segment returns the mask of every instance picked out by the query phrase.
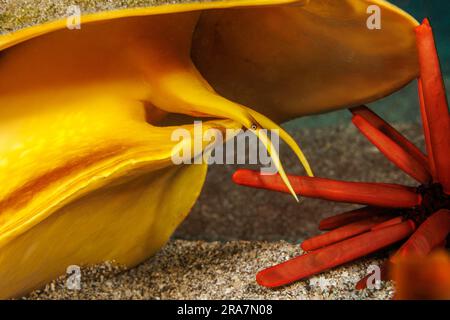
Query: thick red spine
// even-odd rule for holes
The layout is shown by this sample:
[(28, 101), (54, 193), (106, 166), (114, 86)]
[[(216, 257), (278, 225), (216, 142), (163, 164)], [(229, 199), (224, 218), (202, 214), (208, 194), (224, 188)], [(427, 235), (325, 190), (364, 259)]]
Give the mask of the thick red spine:
[(432, 177), (427, 168), (421, 162), (411, 155), (393, 140), (378, 129), (360, 115), (353, 115), (352, 121), (354, 124), (360, 131), (371, 143), (377, 147), (382, 154), (399, 168), (417, 181), (422, 184), (426, 184), (432, 181)]
[(301, 248), (305, 251), (310, 251), (318, 249), (361, 234), (370, 231), (373, 227), (378, 225), (382, 222), (387, 221), (391, 216), (376, 216), (356, 222), (350, 224), (325, 233), (311, 238), (306, 240), (301, 244)]
[(401, 216), (399, 216), (383, 222), (379, 224), (374, 226), (371, 230), (373, 231), (378, 230), (395, 225), (402, 223), (404, 220), (405, 219)]
[(279, 287), (324, 271), (337, 266), (354, 260), (365, 255), (369, 254), (386, 247), (407, 237), (415, 230), (415, 224), (409, 220), (401, 224), (375, 231), (368, 232), (363, 234), (324, 248), (308, 253), (267, 269), (261, 271), (257, 274), (256, 279), (259, 284), (266, 287)]
[(450, 232), (450, 210), (442, 209), (432, 215), (424, 222), (419, 226), (417, 230), (398, 251), (391, 259), (392, 262), (396, 262), (401, 258), (415, 256), (424, 256), (429, 254), (434, 249), (440, 246)]
[(391, 210), (385, 208), (373, 207), (362, 207), (354, 210), (329, 217), (322, 220), (319, 224), (319, 230), (323, 231), (332, 230), (361, 220), (376, 216), (388, 214), (392, 214)]
[(434, 39), (433, 32), (428, 20), (425, 20), (423, 24), (416, 28), (416, 33), (420, 70), (420, 78), (422, 83), (423, 101), (426, 117), (428, 124), (430, 149), (432, 153), (432, 157), (435, 167), (437, 181), (442, 184), (446, 193), (450, 195), (450, 167), (448, 159), (450, 152), (450, 141), (449, 137), (450, 129), (450, 119), (444, 83), (442, 76), (439, 59)]
[(428, 169), (428, 159), (426, 155), (416, 146), (393, 127), (383, 119), (374, 112), (365, 106), (361, 106), (350, 109), (353, 115), (358, 115), (362, 117), (372, 125), (396, 143), (402, 148), (410, 155), (416, 159), (416, 161), (420, 162), (423, 167)]
[[(412, 188), (394, 184), (372, 183), (348, 182), (321, 178), (297, 176), (288, 176), (294, 191), (298, 194), (306, 197), (324, 199), (333, 201), (359, 204), (379, 207), (398, 208), (413, 207), (419, 205), (422, 200), (420, 195)], [(233, 176), (233, 181), (238, 184), (256, 188), (260, 188), (287, 193), (290, 193), (284, 182), (279, 175), (263, 175), (256, 171), (242, 169), (235, 172)]]

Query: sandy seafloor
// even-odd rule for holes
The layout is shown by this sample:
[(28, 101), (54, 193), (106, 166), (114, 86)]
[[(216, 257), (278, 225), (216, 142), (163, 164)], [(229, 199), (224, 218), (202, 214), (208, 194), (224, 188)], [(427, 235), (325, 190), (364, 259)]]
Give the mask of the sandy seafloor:
[[(299, 204), (288, 195), (236, 186), (231, 182), (231, 175), (238, 166), (211, 166), (205, 186), (198, 202), (187, 219), (176, 232), (173, 239), (155, 256), (134, 269), (124, 271), (109, 264), (83, 269), (81, 276), (82, 289), (78, 291), (66, 289), (64, 277), (31, 294), (28, 298), (35, 299), (280, 299), (391, 299), (394, 293), (392, 282), (384, 283), (380, 289), (358, 291), (354, 289), (355, 283), (365, 274), (369, 265), (380, 265), (386, 256), (387, 252), (354, 262), (304, 281), (275, 290), (259, 287), (255, 281), (255, 275), (258, 270), (286, 260), (302, 253), (298, 243), (307, 237), (317, 234), (317, 225), (320, 219), (355, 207), (350, 205), (333, 203), (321, 200), (305, 199)], [(408, 177), (399, 171), (359, 134), (355, 128), (349, 127), (295, 130), (294, 136), (302, 145), (318, 176), (357, 181), (371, 181), (416, 184)], [(286, 146), (282, 146), (281, 156), (288, 171), (302, 174), (302, 169)], [(399, 125), (399, 129), (419, 145), (423, 145), (422, 132), (419, 125)]]

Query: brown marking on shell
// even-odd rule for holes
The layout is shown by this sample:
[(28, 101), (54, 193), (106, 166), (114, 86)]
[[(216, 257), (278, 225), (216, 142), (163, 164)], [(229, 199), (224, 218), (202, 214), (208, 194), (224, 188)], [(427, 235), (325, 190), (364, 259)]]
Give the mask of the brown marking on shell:
[(31, 180), (16, 190), (0, 201), (0, 213), (8, 209), (17, 209), (22, 207), (32, 200), (32, 198), (49, 186), (66, 176), (83, 170), (96, 163), (115, 156), (129, 148), (122, 145), (113, 145), (85, 156), (70, 160), (62, 166), (47, 172), (42, 175)]

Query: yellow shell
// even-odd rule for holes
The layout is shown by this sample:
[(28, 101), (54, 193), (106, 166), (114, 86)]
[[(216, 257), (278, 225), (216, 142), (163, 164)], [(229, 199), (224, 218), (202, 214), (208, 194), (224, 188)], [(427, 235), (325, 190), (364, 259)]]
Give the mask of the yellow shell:
[[(418, 74), (413, 29), (417, 22), (399, 9), (382, 0), (300, 0), (243, 0), (196, 3), (129, 9), (91, 14), (82, 17), (80, 30), (67, 30), (65, 20), (35, 26), (0, 36), (0, 215), (0, 298), (20, 296), (64, 273), (69, 265), (87, 265), (109, 260), (131, 267), (152, 255), (165, 243), (196, 201), (204, 181), (206, 165), (173, 165), (171, 155), (191, 141), (174, 142), (170, 139), (173, 129), (182, 127), (192, 132), (195, 128), (185, 120), (165, 125), (171, 114), (182, 114), (194, 118), (209, 118), (203, 124), (203, 132), (213, 127), (221, 130), (244, 127), (253, 130), (266, 145), (286, 183), (290, 186), (271, 142), (260, 129), (280, 129), (276, 122), (371, 101), (387, 95), (405, 85)], [(382, 10), (382, 30), (366, 29), (367, 5), (377, 4)], [(292, 148), (310, 175), (311, 170), (300, 149), (285, 131), (279, 134)]]

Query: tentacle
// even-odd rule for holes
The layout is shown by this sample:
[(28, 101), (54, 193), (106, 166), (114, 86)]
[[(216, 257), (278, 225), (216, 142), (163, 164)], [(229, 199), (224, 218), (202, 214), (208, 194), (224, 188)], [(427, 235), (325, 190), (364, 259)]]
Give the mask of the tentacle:
[[(323, 199), (339, 202), (343, 202), (360, 204), (383, 207), (401, 208), (418, 206), (421, 202), (421, 196), (411, 188), (393, 184), (369, 183), (348, 182), (319, 178), (315, 178), (299, 176), (289, 176), (295, 192), (299, 194), (307, 197)], [(247, 170), (237, 170), (232, 177), (235, 183), (251, 187), (272, 190), (286, 193), (291, 191), (284, 184), (282, 179), (277, 175), (262, 175), (258, 172)]]
[(432, 153), (436, 171), (436, 179), (443, 185), (445, 192), (450, 194), (450, 166), (448, 162), (448, 156), (450, 153), (450, 141), (449, 137), (450, 129), (450, 119), (444, 83), (441, 72), (439, 58), (437, 52), (432, 29), (428, 21), (426, 19), (423, 24), (416, 28), (416, 32), (419, 60), (424, 102), (424, 107), (428, 123), (430, 149)]
[(360, 115), (356, 114), (352, 119), (352, 121), (359, 130), (365, 135), (367, 139), (379, 149), (385, 156), (389, 160), (406, 173), (422, 184), (426, 184), (430, 182), (432, 178), (426, 167), (423, 166), (421, 162), (405, 150), (393, 140), (381, 131)]
[(313, 172), (309, 163), (306, 157), (301, 149), (297, 143), (287, 132), (274, 122), (268, 118), (255, 111), (251, 109), (247, 108), (248, 112), (265, 128), (272, 130), (276, 130), (279, 134), (280, 138), (287, 143), (294, 152), (299, 160), (303, 165), (305, 169), (308, 176), (314, 176)]
[(358, 235), (371, 230), (375, 226), (379, 225), (379, 224), (388, 220), (392, 216), (388, 215), (382, 216), (376, 216), (361, 220), (336, 229), (331, 231), (311, 238), (306, 240), (301, 244), (301, 248), (305, 251), (310, 251), (318, 249), (338, 242)]
[(391, 213), (388, 209), (384, 208), (374, 207), (363, 207), (358, 209), (343, 213), (323, 219), (319, 224), (319, 230), (325, 231), (330, 230), (350, 224), (368, 218), (386, 214)]
[[(265, 125), (270, 125), (270, 129), (275, 127), (279, 130), (281, 138), (288, 138), (287, 143), (291, 146), (297, 146), (293, 148), (303, 163), (309, 174), (312, 174), (309, 164), (300, 149), (288, 134), (264, 116), (252, 111), (248, 108), (233, 102), (219, 95), (208, 86), (198, 73), (193, 66), (189, 72), (182, 72), (175, 75), (166, 75), (164, 82), (159, 85), (159, 91), (157, 97), (154, 97), (152, 102), (161, 109), (170, 108), (165, 111), (188, 114), (193, 116), (226, 118), (233, 120), (254, 133), (265, 146), (273, 161), (279, 173), (282, 180), (291, 194), (298, 200), (280, 161), (277, 149), (273, 146), (272, 142), (263, 129), (268, 129)], [(177, 88), (184, 87), (183, 95)]]
[[(143, 81), (148, 88), (148, 92), (143, 100), (150, 103), (157, 108), (170, 113), (190, 115), (196, 117), (227, 119), (232, 120), (255, 133), (267, 149), (282, 179), (296, 200), (297, 196), (293, 190), (280, 161), (278, 153), (272, 142), (264, 131), (264, 123), (271, 121), (259, 114), (255, 120), (256, 113), (251, 112), (249, 108), (229, 100), (219, 95), (206, 80), (198, 70), (191, 59), (191, 41), (200, 13), (187, 14), (177, 19), (178, 28), (173, 28), (173, 20), (161, 19), (154, 27), (165, 32), (154, 32), (143, 38), (139, 36), (139, 41), (130, 42), (129, 46), (132, 58), (141, 69), (144, 76)], [(298, 152), (299, 148), (295, 150), (310, 174), (309, 165), (303, 155)], [(288, 144), (293, 145), (293, 140), (289, 139)], [(283, 137), (288, 137), (287, 133), (283, 133)]]
[(299, 201), (297, 196), (284, 170), (279, 157), (277, 149), (274, 147), (271, 141), (263, 130), (258, 129), (254, 130), (254, 131), (257, 136), (264, 145), (266, 148), (273, 161), (275, 166), (277, 169), (282, 180), (286, 187), (289, 191), (289, 193), (293, 195), (297, 202)]
[(421, 224), (417, 230), (390, 260), (395, 262), (404, 257), (415, 256), (424, 256), (428, 254), (442, 243), (446, 238), (450, 232), (450, 210), (442, 209), (429, 217), (425, 222)]
[(324, 271), (337, 266), (354, 260), (358, 258), (376, 251), (399, 241), (410, 235), (415, 230), (415, 224), (409, 220), (404, 223), (376, 231), (368, 232), (363, 234), (324, 248), (314, 251), (261, 271), (257, 275), (256, 280), (260, 285), (268, 287), (279, 287)]
[(353, 115), (358, 115), (362, 117), (373, 126), (383, 133), (392, 140), (396, 143), (425, 168), (428, 169), (428, 159), (426, 155), (417, 147), (410, 141), (388, 123), (374, 112), (365, 106), (361, 106), (350, 109)]

